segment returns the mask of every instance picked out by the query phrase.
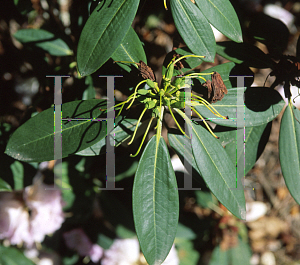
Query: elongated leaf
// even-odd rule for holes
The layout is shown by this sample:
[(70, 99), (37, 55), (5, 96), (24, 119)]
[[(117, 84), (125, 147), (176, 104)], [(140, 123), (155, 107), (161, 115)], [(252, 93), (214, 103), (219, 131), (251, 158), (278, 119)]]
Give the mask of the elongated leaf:
[(93, 84), (93, 80), (92, 76), (87, 76), (85, 79), (85, 83), (86, 87), (85, 91), (84, 91), (82, 96), (82, 100), (94, 99), (96, 95), (95, 90)]
[(248, 265), (252, 264), (250, 262), (250, 260), (252, 255), (251, 250), (249, 245), (243, 241), (239, 239), (238, 241), (238, 245), (235, 247), (230, 249), (229, 251), (230, 259), (230, 263), (228, 264), (236, 265), (241, 265), (239, 264)]
[(125, 36), (128, 31), (136, 13), (139, 2), (139, 0), (116, 0), (112, 1), (105, 1), (101, 2), (91, 15), (85, 25), (80, 37), (78, 48), (77, 60), (78, 62), (78, 69), (81, 75), (84, 76), (88, 75), (94, 72), (104, 64), (113, 54), (122, 42)]
[[(223, 132), (216, 132), (217, 137), (221, 137), (217, 141), (222, 145), (233, 164), (237, 164), (237, 160), (239, 165), (244, 165), (245, 161), (245, 174), (252, 168), (263, 149), (266, 142), (263, 143), (263, 146), (260, 146), (261, 137), (267, 125), (268, 124), (264, 124), (260, 126), (249, 127), (245, 128), (245, 136), (240, 144), (243, 144), (245, 139), (245, 158), (244, 155), (244, 150), (241, 149), (240, 153), (237, 153), (236, 142), (237, 137), (236, 130), (232, 130)], [(168, 133), (168, 139), (171, 146), (184, 164), (184, 157), (186, 160), (199, 175), (195, 174), (195, 172), (190, 172), (195, 179), (201, 178), (201, 174), (198, 168), (194, 158), (190, 150), (186, 147), (189, 143), (189, 141), (184, 135)], [(237, 129), (240, 131), (244, 131), (244, 129)], [(270, 129), (267, 131), (270, 132)], [(269, 136), (269, 132), (267, 136)]]
[(228, 94), (220, 101), (216, 102), (213, 106), (221, 115), (228, 116), (230, 119), (224, 119), (216, 117), (208, 108), (203, 105), (194, 106), (195, 108), (200, 114), (206, 118), (211, 119), (214, 123), (230, 127), (237, 127), (237, 120), (236, 116), (237, 111), (242, 111), (245, 116), (245, 127), (262, 125), (271, 121), (280, 113), (283, 108), (285, 104), (280, 95), (277, 91), (266, 87), (251, 87), (246, 90), (244, 96), (245, 104), (245, 108), (243, 108), (243, 105), (237, 105), (237, 95), (243, 95), (244, 88), (240, 87), (241, 88), (233, 88), (228, 90)]
[(133, 192), (133, 211), (135, 226), (141, 249), (147, 261), (151, 265), (158, 265), (162, 263), (168, 254), (173, 244), (177, 228), (179, 212), (179, 207), (177, 186), (175, 174), (171, 163), (167, 146), (163, 138), (158, 141), (155, 135), (148, 143), (141, 157), (134, 181)]
[(22, 29), (17, 31), (14, 35), (15, 38), (19, 41), (23, 43), (29, 44), (33, 44), (41, 48), (46, 51), (50, 54), (56, 56), (63, 56), (72, 55), (73, 53), (68, 46), (62, 39), (58, 38), (52, 33), (45, 30), (39, 29)]
[[(132, 27), (130, 27), (125, 37), (122, 42), (112, 56), (113, 61), (122, 61), (137, 62), (137, 63), (141, 60), (147, 64), (147, 59), (142, 45), (141, 42)], [(117, 64), (122, 67), (124, 69), (129, 72), (131, 71), (131, 68), (127, 65), (120, 63)]]
[(293, 110), (297, 119), (300, 120), (300, 111), (294, 107), (293, 108), (290, 103), (285, 110), (281, 120), (279, 139), (279, 148), (280, 162), (284, 179), (289, 190), (291, 194), (298, 204), (300, 204), (300, 192), (299, 194), (300, 186), (300, 125), (293, 115)]
[(229, 255), (228, 251), (225, 251), (221, 249), (219, 245), (215, 247), (212, 253), (211, 259), (209, 263), (209, 265), (228, 265), (229, 263)]
[[(237, 153), (237, 131), (235, 130), (223, 132), (216, 132), (216, 135), (221, 138), (219, 140), (233, 163), (237, 163), (239, 165), (245, 165), (245, 175), (253, 167), (256, 161), (264, 148), (266, 141), (263, 142), (263, 146), (260, 146), (261, 137), (265, 130), (267, 123), (259, 126), (248, 127), (237, 130), (242, 132), (243, 136), (239, 144), (243, 145), (245, 142), (245, 154), (243, 148), (239, 148), (240, 153)], [(269, 138), (271, 123), (267, 130), (267, 138)]]
[[(62, 158), (91, 146), (106, 136), (106, 121), (90, 121), (97, 118), (104, 112), (99, 110), (101, 108), (106, 108), (106, 100), (94, 100), (68, 102), (62, 105), (62, 118), (79, 119), (74, 121), (62, 121)], [(8, 142), (6, 149), (7, 154), (18, 160), (30, 162), (36, 161), (34, 162), (53, 160), (54, 158), (54, 108), (52, 107), (38, 114), (30, 119), (16, 130)], [(83, 119), (92, 119), (90, 120), (81, 120)]]
[[(116, 147), (120, 145), (123, 142), (130, 138), (130, 137), (133, 133), (137, 123), (137, 119), (125, 119), (116, 126), (116, 128), (109, 134), (113, 137), (110, 138), (110, 144), (115, 146)], [(77, 153), (76, 152), (77, 155), (88, 156), (93, 156), (105, 153), (106, 151), (106, 138), (104, 138), (92, 146)], [(140, 123), (139, 126), (141, 125)]]
[(187, 119), (189, 133), (192, 137), (191, 143), (193, 155), (199, 170), (204, 180), (211, 191), (222, 204), (233, 214), (239, 218), (245, 219), (245, 212), (246, 214), (244, 193), (243, 189), (236, 189), (236, 171), (235, 167), (222, 146), (210, 133), (201, 126), (194, 123)]
[(212, 25), (218, 30), (226, 36), (232, 40), (236, 42), (241, 42), (243, 41), (242, 37), (242, 33), (239, 21), (234, 9), (231, 4), (229, 0), (196, 0), (196, 3), (211, 25)]
[(11, 191), (12, 190), (9, 184), (1, 178), (0, 179), (0, 191)]
[(26, 257), (25, 257), (23, 253), (22, 253), (17, 249), (13, 247), (5, 247), (1, 245), (0, 246), (0, 254), (1, 252), (0, 259), (0, 264), (3, 265), (34, 265), (34, 263)]
[(249, 245), (248, 245), (244, 242), (242, 240), (238, 239), (238, 241), (237, 246), (234, 247), (227, 250), (222, 250), (219, 244), (213, 251), (212, 256), (209, 265), (230, 265), (228, 264), (235, 265), (242, 265), (240, 264), (250, 265), (251, 251)]
[(181, 253), (179, 254), (180, 260), (180, 265), (190, 265), (197, 264), (199, 260), (199, 252), (196, 250), (195, 250), (193, 241), (184, 239), (177, 240), (177, 237), (176, 240), (176, 245), (177, 253)]
[(239, 64), (244, 63), (249, 67), (264, 68), (273, 68), (273, 62), (270, 57), (255, 46), (247, 43), (237, 43), (230, 41), (223, 42), (217, 42), (216, 52), (223, 57), (231, 61)]
[(199, 55), (205, 56), (204, 61), (212, 62), (214, 59), (216, 51), (216, 45), (214, 35), (211, 28), (209, 23), (200, 10), (196, 5), (189, 0), (171, 0), (170, 3), (172, 13), (176, 27), (186, 44), (194, 54)]

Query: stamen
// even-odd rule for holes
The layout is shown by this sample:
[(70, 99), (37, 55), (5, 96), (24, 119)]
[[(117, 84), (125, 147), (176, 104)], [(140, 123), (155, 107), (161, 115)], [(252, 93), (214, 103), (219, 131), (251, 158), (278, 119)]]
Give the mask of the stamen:
[(179, 129), (183, 134), (184, 135), (189, 139), (190, 139), (185, 132), (184, 132), (179, 124), (176, 119), (172, 111), (169, 100), (167, 103), (168, 103), (168, 106), (170, 113)]
[(129, 145), (132, 143), (136, 134), (138, 126), (143, 116), (147, 109), (148, 108), (144, 108), (143, 112), (142, 112), (136, 125), (136, 127), (131, 140), (128, 144)]
[(144, 142), (149, 130), (152, 123), (152, 119), (153, 121), (154, 117), (152, 117), (149, 122), (145, 133), (143, 137), (142, 141), (135, 155), (131, 155), (133, 154), (129, 155), (132, 157), (136, 157), (139, 153)]
[(195, 97), (200, 99), (198, 100), (202, 102), (201, 103), (205, 105), (213, 114), (224, 119), (228, 119), (227, 117), (220, 114), (213, 106), (213, 105), (208, 102), (203, 98), (194, 94), (191, 95)]
[(164, 0), (164, 4), (165, 10), (168, 10), (166, 2), (166, 0)]
[(210, 132), (215, 138), (219, 139), (219, 137), (214, 134), (205, 120), (200, 114), (201, 113), (198, 113), (192, 106), (191, 108), (202, 120), (206, 126), (207, 128)]
[(135, 100), (138, 87), (143, 83), (147, 82), (148, 81), (144, 80), (142, 81), (137, 85), (133, 94), (132, 93), (133, 97), (132, 100), (128, 107), (126, 108), (129, 109)]

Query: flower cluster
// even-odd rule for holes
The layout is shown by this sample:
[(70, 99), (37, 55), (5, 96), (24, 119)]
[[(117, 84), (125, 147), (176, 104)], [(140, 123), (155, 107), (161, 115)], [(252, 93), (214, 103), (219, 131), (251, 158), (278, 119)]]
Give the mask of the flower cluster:
[(7, 239), (11, 245), (20, 245), (24, 244), (26, 248), (32, 248), (35, 242), (41, 242), (44, 240), (45, 236), (51, 234), (60, 228), (64, 221), (63, 204), (60, 189), (53, 189), (53, 186), (44, 184), (41, 179), (35, 179), (33, 185), (26, 187), (23, 191), (5, 192), (0, 192), (0, 239)]
[[(148, 264), (143, 256), (140, 252), (139, 243), (136, 238), (124, 239), (116, 239), (109, 249), (105, 250), (96, 244), (92, 244), (90, 240), (81, 228), (77, 228), (63, 234), (67, 247), (76, 251), (77, 251), (80, 256), (89, 256), (92, 261), (96, 264), (101, 258), (101, 264), (104, 265), (138, 265), (136, 264), (144, 265)], [(168, 256), (162, 265), (179, 265), (179, 260), (175, 247), (173, 245)]]

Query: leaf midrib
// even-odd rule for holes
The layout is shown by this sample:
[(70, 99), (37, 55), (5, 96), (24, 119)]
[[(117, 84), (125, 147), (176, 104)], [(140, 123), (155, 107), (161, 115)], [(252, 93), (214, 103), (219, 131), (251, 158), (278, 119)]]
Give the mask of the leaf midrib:
[[(23, 146), (23, 147), (29, 144), (32, 144), (36, 142), (44, 140), (52, 136), (54, 136), (54, 132), (46, 135), (46, 136), (38, 138), (29, 142), (24, 143), (26, 144), (17, 145), (17, 147)], [(61, 133), (62, 133), (70, 129), (74, 129), (77, 126), (82, 126), (86, 123), (92, 121), (84, 121), (76, 125), (68, 127), (62, 130)]]
[[(181, 7), (184, 13), (188, 19), (194, 30), (197, 34), (198, 38), (201, 42), (206, 50), (207, 53), (209, 53), (208, 48), (207, 50), (206, 46), (203, 41), (201, 37), (200, 39), (200, 37), (197, 30), (194, 25), (192, 21), (191, 21), (189, 16), (186, 12), (186, 11), (183, 6), (179, 0), (176, 0)], [(189, 1), (191, 0), (186, 0)]]
[[(106, 25), (106, 26), (99, 37), (97, 42), (95, 42), (95, 44), (92, 50), (91, 51), (90, 55), (86, 64), (86, 67), (89, 63), (89, 62), (93, 57), (94, 52), (100, 41), (102, 37), (106, 31), (111, 25), (113, 20), (115, 20), (115, 18), (124, 4), (128, 1), (130, 0), (124, 0), (117, 10), (116, 11), (109, 22)], [(126, 35), (125, 33), (125, 35), (124, 38)]]
[(230, 187), (228, 185), (223, 176), (216, 165), (210, 154), (203, 143), (201, 139), (195, 130), (193, 126), (192, 127), (194, 132), (196, 133), (197, 137), (200, 141), (205, 150), (213, 164), (215, 168), (216, 169), (223, 180), (223, 181), (228, 188), (228, 189), (232, 195), (233, 198), (236, 202), (238, 206), (239, 204), (239, 208), (241, 208), (241, 207), (235, 196), (234, 196), (232, 191)]
[(211, 0), (208, 0), (215, 8), (219, 13), (220, 14), (224, 17), (225, 20), (229, 23), (232, 28), (236, 33), (238, 36), (239, 33), (232, 24), (226, 17), (217, 7)]

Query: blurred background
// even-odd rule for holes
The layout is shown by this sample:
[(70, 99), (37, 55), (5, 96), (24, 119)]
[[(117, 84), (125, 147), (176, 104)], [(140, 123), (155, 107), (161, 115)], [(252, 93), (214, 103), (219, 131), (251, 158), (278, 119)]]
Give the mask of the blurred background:
[[(94, 74), (85, 78), (79, 78), (76, 68), (76, 51), (81, 31), (95, 2), (79, 0), (3, 0), (0, 12), (0, 161), (0, 176), (14, 190), (25, 191), (26, 186), (36, 190), (40, 184), (34, 178), (38, 174), (43, 175), (45, 184), (53, 184), (53, 169), (55, 161), (43, 164), (19, 162), (5, 155), (5, 147), (11, 133), (32, 116), (50, 107), (54, 101), (54, 85), (53, 78), (46, 78), (47, 75), (70, 75), (64, 79), (62, 93), (63, 102), (81, 99), (95, 98), (106, 98), (106, 81), (97, 75), (123, 75), (122, 80), (116, 80), (115, 96), (117, 100), (124, 100), (127, 94), (117, 87), (125, 82), (131, 88), (130, 76), (110, 60)], [(251, 171), (246, 176), (246, 185), (255, 189), (245, 191), (247, 206), (247, 216), (245, 222), (225, 214), (226, 210), (216, 202), (209, 192), (180, 192), (180, 224), (175, 243), (175, 258), (167, 264), (191, 265), (196, 264), (212, 264), (293, 265), (300, 264), (300, 219), (299, 206), (290, 195), (283, 179), (279, 162), (278, 141), (280, 121), (282, 113), (272, 122), (270, 138), (262, 154)], [(140, 256), (136, 239), (132, 241), (116, 241), (135, 237), (131, 209), (131, 192), (134, 174), (138, 160), (131, 159), (128, 166), (125, 157), (138, 147), (119, 147), (115, 157), (121, 166), (117, 169), (116, 186), (124, 188), (124, 192), (98, 192), (96, 188), (105, 183), (105, 155), (91, 158), (76, 156), (65, 159), (59, 166), (63, 173), (63, 183), (72, 189), (62, 191), (63, 220), (58, 221), (60, 227), (42, 233), (49, 235), (37, 245), (15, 244), (4, 236), (0, 237), (3, 246), (15, 245), (37, 264), (146, 264)], [(300, 33), (300, 1), (231, 0), (239, 18), (245, 42), (256, 46), (277, 62), (282, 54), (295, 56), (297, 43)], [(132, 25), (143, 43), (148, 60), (148, 64), (155, 72), (157, 80), (161, 80), (161, 70), (166, 54), (172, 51), (173, 47), (184, 46), (174, 24), (170, 10), (165, 11), (162, 0), (141, 0), (137, 15)], [(38, 45), (18, 41), (15, 35), (20, 29), (45, 29), (61, 40), (66, 54), (57, 54)], [(216, 246), (224, 251), (228, 251), (237, 244), (237, 232), (250, 249), (240, 251), (249, 257), (249, 263), (240, 263), (233, 252), (230, 261), (214, 261), (212, 257), (217, 257)], [(272, 70), (251, 68), (254, 79), (252, 86), (270, 86), (275, 81), (275, 76), (268, 76)], [(229, 61), (217, 55), (213, 63), (202, 63), (199, 69), (203, 70)], [(172, 161), (179, 175), (183, 173), (183, 168), (178, 158), (174, 155)], [(216, 42), (227, 41), (226, 37), (214, 29)], [(261, 35), (268, 37), (269, 42), (262, 43), (253, 37)], [(295, 98), (299, 93), (297, 87), (292, 87)], [(283, 87), (280, 85), (275, 88), (283, 95)], [(80, 244), (89, 246), (88, 250), (80, 249)], [(22, 199), (30, 209), (29, 199)], [(119, 261), (114, 259), (109, 255), (121, 257)], [(77, 247), (68, 242), (78, 242)], [(126, 256), (126, 252), (130, 253), (132, 260)], [(17, 197), (11, 200), (20, 201)], [(35, 216), (29, 213), (30, 219)], [(0, 197), (4, 201), (9, 199)]]

